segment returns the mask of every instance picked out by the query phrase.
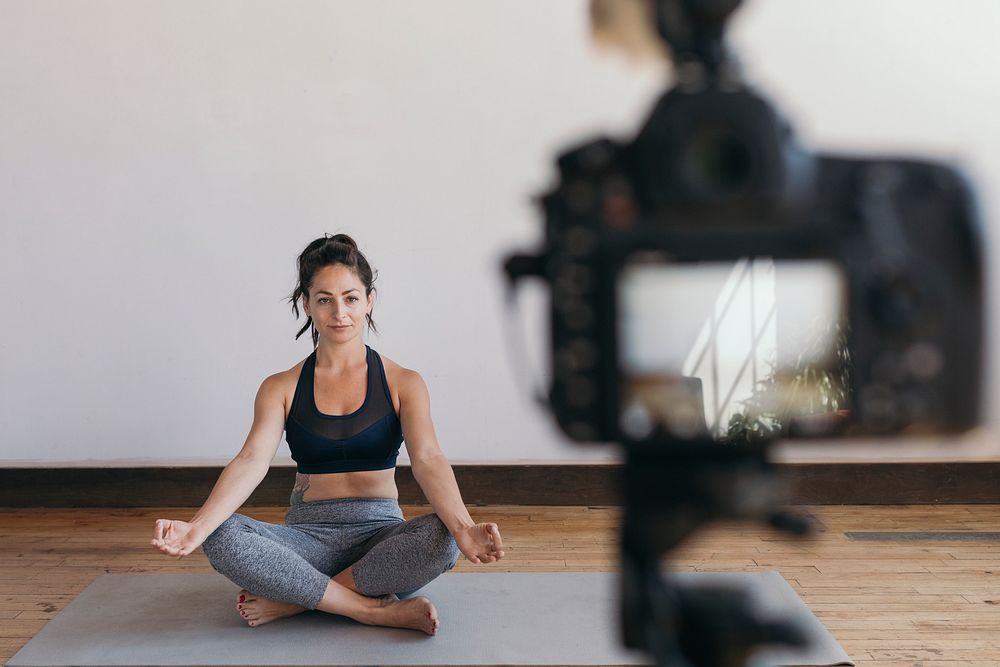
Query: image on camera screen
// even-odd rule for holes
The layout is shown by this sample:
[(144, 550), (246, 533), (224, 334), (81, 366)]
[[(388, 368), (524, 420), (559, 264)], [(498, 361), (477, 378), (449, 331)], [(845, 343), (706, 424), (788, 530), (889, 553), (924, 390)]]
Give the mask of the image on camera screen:
[(789, 261), (758, 257), (728, 262), (675, 263), (628, 262), (619, 275), (619, 336), (621, 383), (620, 428), (626, 436), (640, 440), (657, 431), (685, 439), (704, 437), (730, 442), (754, 442), (790, 435), (806, 436), (834, 434), (845, 421), (850, 407), (844, 276), (836, 264), (820, 261)]

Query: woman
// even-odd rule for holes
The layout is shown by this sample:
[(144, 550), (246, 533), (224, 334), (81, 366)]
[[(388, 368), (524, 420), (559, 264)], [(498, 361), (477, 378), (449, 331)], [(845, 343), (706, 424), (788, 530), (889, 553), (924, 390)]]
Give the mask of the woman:
[[(419, 374), (381, 356), (366, 345), (362, 336), (365, 323), (373, 330), (374, 280), (370, 266), (351, 237), (341, 234), (312, 241), (298, 258), (299, 282), (290, 299), (296, 316), (299, 296), (308, 319), (296, 338), (312, 326), (314, 352), (292, 368), (265, 378), (256, 396), (252, 428), (241, 451), (226, 467), (205, 503), (190, 521), (156, 519), (152, 545), (165, 554), (184, 557), (201, 545), (214, 569), (242, 587), (235, 607), (252, 627), (311, 609), (343, 615), (365, 624), (413, 628), (434, 636), (439, 626), (436, 609), (427, 597), (406, 597), (455, 565), (460, 551), (472, 563), (493, 563), (505, 555), (496, 523), (475, 523), (464, 506), (452, 469), (438, 445), (431, 420), (427, 387)], [(284, 432), (298, 469), (285, 524), (269, 524), (235, 512), (264, 478)], [(404, 438), (413, 474), (436, 512), (404, 521), (394, 480), (395, 459)]]

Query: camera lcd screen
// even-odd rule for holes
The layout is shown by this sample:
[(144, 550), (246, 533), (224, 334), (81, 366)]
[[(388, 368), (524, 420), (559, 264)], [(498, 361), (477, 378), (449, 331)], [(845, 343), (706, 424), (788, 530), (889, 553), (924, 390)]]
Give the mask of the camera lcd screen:
[(788, 435), (829, 435), (842, 424), (850, 408), (844, 277), (836, 264), (818, 261), (778, 261), (759, 257), (727, 262), (691, 263), (629, 262), (619, 275), (619, 345), (621, 372), (620, 428), (627, 437), (643, 439), (658, 429), (685, 439), (704, 436), (723, 441), (751, 441)]

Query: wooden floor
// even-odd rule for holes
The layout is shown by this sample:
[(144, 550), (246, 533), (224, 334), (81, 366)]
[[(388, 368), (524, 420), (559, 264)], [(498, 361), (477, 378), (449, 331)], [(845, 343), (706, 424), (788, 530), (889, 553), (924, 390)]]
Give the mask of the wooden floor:
[[(715, 524), (692, 539), (672, 559), (675, 569), (707, 571), (776, 570), (782, 574), (861, 667), (997, 667), (1000, 663), (1000, 541), (965, 541), (872, 542), (848, 540), (845, 531), (1000, 531), (1000, 505), (945, 506), (831, 506), (795, 508), (816, 518), (820, 529), (812, 540), (801, 541), (756, 525), (736, 523)], [(193, 509), (0, 509), (0, 661), (5, 662), (98, 575), (106, 573), (214, 573), (200, 550), (180, 560), (160, 554), (149, 545), (154, 518), (190, 518)], [(493, 506), (469, 508), (475, 520), (499, 523), (507, 557), (492, 565), (473, 565), (461, 558), (455, 572), (521, 571), (608, 571), (616, 568), (616, 537), (621, 508)], [(280, 524), (286, 508), (246, 508), (244, 514)], [(407, 518), (432, 511), (429, 506), (402, 506)]]

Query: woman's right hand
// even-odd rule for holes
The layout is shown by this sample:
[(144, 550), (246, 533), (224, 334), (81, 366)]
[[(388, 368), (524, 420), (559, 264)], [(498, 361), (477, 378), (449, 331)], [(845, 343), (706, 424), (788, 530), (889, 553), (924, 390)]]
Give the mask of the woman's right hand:
[(178, 520), (156, 519), (153, 538), (150, 543), (163, 553), (181, 558), (189, 554), (202, 544), (207, 536), (202, 529), (191, 523)]

